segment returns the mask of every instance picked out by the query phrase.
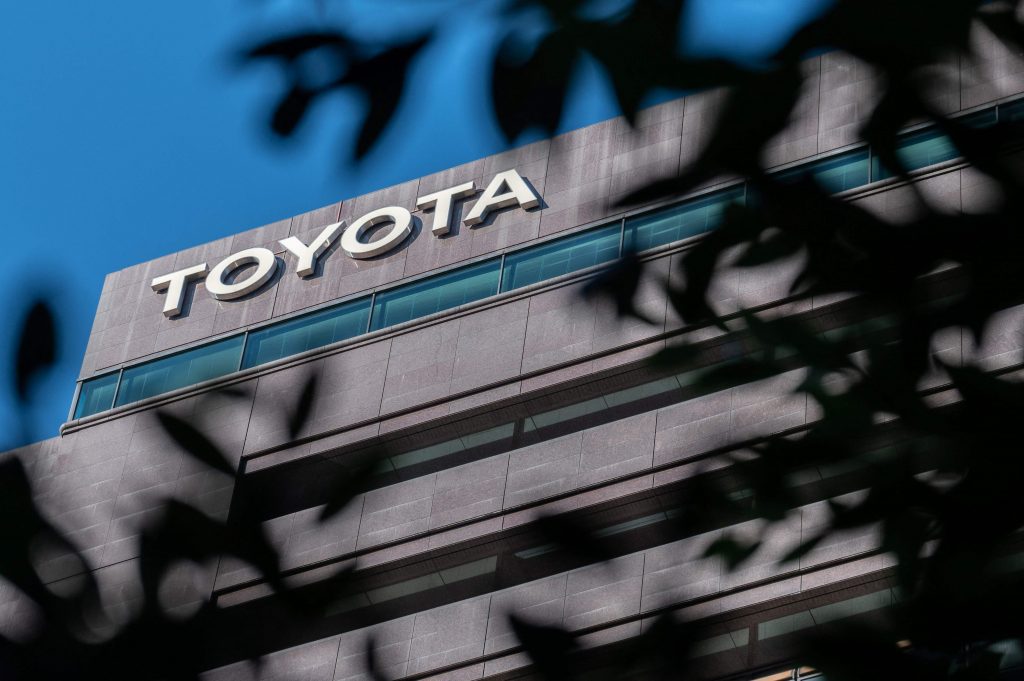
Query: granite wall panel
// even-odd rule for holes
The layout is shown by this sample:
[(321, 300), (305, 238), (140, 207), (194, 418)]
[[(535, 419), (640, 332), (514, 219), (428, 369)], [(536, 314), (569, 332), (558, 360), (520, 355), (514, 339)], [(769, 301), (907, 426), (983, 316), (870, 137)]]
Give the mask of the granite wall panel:
[(437, 473), (431, 504), (429, 525), (431, 529), (448, 525), (501, 510), (509, 466), (509, 455), (505, 454), (447, 469)]
[(508, 477), (504, 498), (504, 508), (516, 506), (571, 490), (577, 486), (581, 456), (582, 436), (579, 432), (517, 450), (509, 454)]
[(492, 593), (484, 652), (488, 654), (518, 646), (518, 641), (509, 622), (509, 616), (513, 615), (535, 625), (546, 626), (555, 626), (563, 622), (567, 582), (567, 574), (560, 574), (550, 577)]
[(971, 56), (962, 60), (961, 67), (961, 101), (964, 108), (973, 107), (1024, 91), (1024, 54), (1018, 49), (1006, 45), (995, 37), (988, 29), (976, 22), (970, 36)]
[(339, 641), (337, 663), (333, 678), (337, 681), (374, 681), (376, 677), (371, 675), (366, 663), (367, 642), (372, 639), (378, 673), (386, 678), (399, 679), (407, 674), (414, 625), (416, 617), (412, 615), (363, 629), (342, 634)]
[(483, 655), (490, 602), (489, 595), (452, 604), (417, 614), (415, 618), (409, 656), (408, 674), (415, 674)]
[(426, 531), (430, 526), (432, 498), (434, 494), (437, 474), (432, 474), (366, 493), (359, 526), (358, 549), (394, 540), (420, 532)]
[(880, 91), (877, 76), (869, 65), (845, 53), (829, 52), (821, 56), (818, 154), (834, 150), (860, 141), (862, 127), (871, 114)]
[(706, 549), (723, 534), (719, 529), (708, 533), (691, 537), (647, 550), (644, 566), (641, 611), (649, 611), (684, 601), (713, 594), (720, 590), (723, 570), (721, 558), (716, 556), (710, 557), (705, 556)]
[(854, 199), (855, 204), (885, 221), (898, 224), (911, 222), (923, 216), (925, 206), (940, 212), (959, 212), (961, 208), (961, 174), (957, 169), (916, 180), (912, 185), (898, 186)]
[(256, 660), (247, 660), (206, 672), (202, 677), (204, 681), (331, 681), (338, 662), (339, 637), (331, 637), (306, 644), (271, 653)]
[(999, 312), (990, 319), (979, 342), (974, 338), (972, 333), (966, 329), (962, 331), (963, 339), (963, 363), (991, 371), (1004, 368), (1021, 363), (1024, 359), (1024, 306), (1018, 305)]
[(527, 299), (480, 311), (461, 318), (454, 350), (455, 355), (451, 373), (450, 394), (460, 393), (518, 376), (521, 370), (530, 303)]
[(593, 565), (568, 572), (563, 623), (568, 629), (579, 629), (604, 623), (639, 613), (644, 570), (645, 554), (641, 553), (617, 558), (606, 563)]
[(541, 213), (540, 232), (542, 236), (574, 228), (579, 225), (606, 218), (615, 213), (610, 197), (613, 152), (617, 138), (623, 133), (624, 123), (617, 118), (556, 136), (552, 141), (544, 197), (546, 206)]
[(819, 108), (821, 96), (821, 56), (803, 61), (801, 65), (803, 82), (797, 103), (788, 126), (768, 143), (762, 151), (762, 163), (767, 167), (777, 166), (807, 158), (818, 153), (820, 116)]
[(417, 406), (430, 401), (447, 397), (451, 389), (451, 381), (461, 320), (455, 319), (411, 331), (395, 338), (392, 343), (380, 411), (386, 413)]
[(306, 424), (302, 435), (344, 428), (360, 421), (376, 417), (379, 412), (392, 340), (385, 339), (303, 364), (282, 369), (259, 377), (255, 391), (253, 414), (246, 436), (245, 453), (249, 454), (288, 443), (288, 419), (297, 397), (312, 374), (319, 376), (317, 395), (312, 407), (312, 417)]

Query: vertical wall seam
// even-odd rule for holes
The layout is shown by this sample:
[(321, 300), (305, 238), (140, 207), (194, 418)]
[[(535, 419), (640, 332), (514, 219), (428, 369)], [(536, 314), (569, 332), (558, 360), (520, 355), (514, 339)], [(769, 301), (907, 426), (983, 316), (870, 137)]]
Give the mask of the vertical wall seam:
[(524, 372), (524, 367), (527, 344), (529, 340), (529, 333), (532, 308), (533, 302), (538, 296), (532, 296), (527, 299), (526, 321), (524, 329), (524, 338), (519, 368), (519, 374), (520, 378), (519, 385), (519, 393), (522, 394), (523, 385), (521, 376)]
[(365, 513), (366, 498), (367, 494), (366, 492), (359, 493), (359, 511), (358, 520), (356, 524), (356, 528), (354, 540), (356, 549), (359, 550), (359, 540), (362, 527), (362, 523)]
[(337, 645), (335, 649), (334, 658), (333, 670), (331, 673), (330, 679), (334, 679), (338, 678), (338, 672), (340, 661), (340, 648), (343, 635), (337, 635)]
[[(508, 488), (508, 483), (510, 471), (510, 464), (513, 453), (517, 450), (513, 449), (506, 454), (506, 469), (504, 483), (502, 493), (501, 508), (503, 512), (506, 507), (507, 496)], [(504, 526), (504, 519), (502, 519), (502, 526)]]
[[(554, 141), (560, 135), (549, 139), (549, 141), (546, 152), (544, 179), (544, 189), (540, 190), (542, 202), (543, 202), (543, 196), (546, 192), (546, 181), (550, 172), (550, 166)], [(537, 239), (543, 234), (545, 212), (539, 211), (537, 223)], [(593, 126), (585, 126), (588, 127), (595, 127)]]
[(822, 123), (822, 100), (823, 78), (823, 64), (824, 56), (819, 55), (818, 60), (818, 100), (816, 114), (816, 140), (815, 153), (820, 155), (821, 151)]
[[(133, 424), (133, 431), (129, 435), (128, 450), (122, 458), (121, 470), (118, 479), (118, 483), (114, 492), (113, 503), (111, 507), (110, 515), (102, 544), (103, 549), (100, 555), (99, 566), (93, 569), (88, 569), (88, 564), (86, 564), (87, 572), (93, 573), (97, 570), (108, 566), (106, 560), (107, 554), (109, 550), (110, 537), (120, 496), (120, 490), (122, 486), (128, 459), (131, 452), (131, 437), (134, 433), (134, 422)], [(180, 477), (180, 462), (179, 468), (175, 478), (175, 487)]]
[[(402, 278), (411, 276), (408, 270), (409, 266), (409, 251), (412, 245), (412, 241), (410, 241), (409, 246), (404, 249), (405, 254), (403, 263)], [(416, 187), (414, 192), (412, 201), (413, 207), (410, 212), (417, 210), (416, 202), (419, 196), (420, 186), (422, 182), (422, 177), (416, 179)], [(420, 221), (420, 234), (415, 238), (422, 238), (427, 231), (424, 220), (421, 213), (418, 217), (414, 215), (412, 219)], [(454, 213), (454, 202), (450, 210)]]
[(355, 547), (358, 551), (359, 547), (363, 521), (365, 517), (366, 511), (365, 507), (366, 503), (367, 492), (360, 493), (361, 499), (359, 513), (359, 517), (356, 530), (355, 543)]
[(378, 436), (380, 433), (380, 424), (378, 420), (382, 418), (383, 404), (383, 400), (386, 389), (391, 356), (394, 350), (394, 338), (388, 339), (388, 355), (385, 364), (384, 373), (380, 398), (378, 402), (377, 414), (378, 424)]
[[(637, 605), (637, 615), (643, 611), (643, 602), (646, 570), (646, 562), (647, 554), (649, 549), (647, 549), (642, 552), (642, 564), (640, 574), (640, 590)], [(642, 630), (642, 620), (640, 620), (640, 625)]]
[(682, 114), (680, 118), (680, 145), (676, 167), (676, 174), (678, 175), (682, 173), (683, 163), (683, 148), (685, 126), (685, 122), (687, 113), (689, 96), (682, 97), (683, 104), (682, 109)]

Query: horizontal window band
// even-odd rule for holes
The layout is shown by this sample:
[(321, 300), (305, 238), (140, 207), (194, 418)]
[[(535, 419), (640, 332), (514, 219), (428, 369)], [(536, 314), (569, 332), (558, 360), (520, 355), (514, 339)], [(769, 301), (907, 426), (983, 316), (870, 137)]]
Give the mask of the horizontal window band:
[[(282, 627), (285, 640), (274, 637), (267, 650), (298, 645), (315, 639), (317, 631), (328, 631), (337, 634), (377, 622), (381, 622), (552, 576), (585, 566), (588, 559), (560, 552), (524, 559), (516, 557), (517, 548), (527, 548), (543, 540), (530, 526), (504, 532), (473, 547), (457, 546), (449, 548), (446, 560), (439, 554), (411, 560), (401, 567), (384, 566), (355, 572), (345, 582), (347, 588), (340, 593), (330, 582), (298, 588), (305, 594), (297, 596), (311, 602), (332, 604), (323, 620), (304, 632), (297, 624)], [(248, 589), (257, 599), (229, 605), (233, 600), (230, 593), (219, 592), (215, 601), (224, 619), (220, 625), (253, 644), (253, 637), (244, 631), (253, 626), (263, 629), (263, 621), (287, 622), (286, 610), (276, 596), (259, 597), (260, 588)], [(640, 526), (615, 535), (615, 541), (609, 545), (619, 557), (665, 545), (687, 537), (670, 517), (658, 524)], [(856, 489), (865, 477), (844, 473), (837, 477), (808, 483), (806, 493), (799, 500), (800, 506)], [(613, 525), (622, 525), (622, 513), (635, 516), (639, 499), (625, 498), (615, 501), (616, 514), (604, 508), (597, 514), (590, 510), (572, 513), (584, 517), (612, 517)], [(649, 507), (658, 508), (664, 504), (663, 496), (686, 489), (686, 482), (646, 494)], [(711, 527), (698, 529), (698, 534), (748, 520), (755, 515), (752, 510), (749, 516), (722, 518)], [(246, 656), (261, 653), (260, 648), (246, 650)], [(235, 599), (243, 595), (242, 590), (235, 590)], [(359, 585), (356, 590), (349, 590), (354, 583)], [(402, 577), (397, 583), (391, 575)]]

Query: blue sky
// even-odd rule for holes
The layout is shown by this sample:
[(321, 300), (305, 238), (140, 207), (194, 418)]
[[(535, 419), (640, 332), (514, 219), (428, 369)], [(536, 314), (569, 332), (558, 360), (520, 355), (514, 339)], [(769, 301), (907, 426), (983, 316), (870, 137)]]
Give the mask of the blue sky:
[[(13, 411), (8, 381), (0, 387), (0, 449), (17, 442), (26, 433), (34, 440), (53, 436), (66, 416), (105, 273), (493, 153), (505, 146), (489, 111), (488, 63), (499, 28), (487, 17), (485, 0), (472, 3), (470, 12), (447, 12), (458, 0), (180, 0), (174, 3), (142, 3), (126, 0), (34, 0), (0, 4), (0, 229), (0, 302), (9, 321), (21, 317), (29, 295), (43, 291), (57, 300), (61, 329), (61, 363), (38, 387), (26, 425)], [(259, 37), (330, 22), (342, 5), (355, 9), (358, 28), (368, 35), (429, 20), (424, 8), (433, 6), (446, 20), (440, 41), (416, 65), (405, 105), (375, 152), (358, 168), (344, 163), (361, 103), (341, 95), (317, 108), (294, 140), (283, 143), (267, 135), (265, 122), (280, 80), (273, 68), (239, 69), (233, 55)], [(768, 52), (829, 0), (691, 0), (686, 40), (693, 50), (745, 58)], [(617, 112), (597, 70), (583, 68), (562, 125), (568, 130), (611, 117)], [(0, 328), (0, 363), (10, 358), (16, 323)]]

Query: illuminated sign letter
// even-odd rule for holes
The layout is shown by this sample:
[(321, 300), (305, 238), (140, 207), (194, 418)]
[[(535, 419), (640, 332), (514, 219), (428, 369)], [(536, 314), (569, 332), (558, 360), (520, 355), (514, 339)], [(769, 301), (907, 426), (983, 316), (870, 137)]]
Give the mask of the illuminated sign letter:
[[(277, 259), (273, 252), (265, 248), (250, 248), (229, 256), (216, 265), (210, 272), (206, 280), (206, 288), (217, 300), (230, 300), (242, 297), (257, 290), (273, 277), (277, 268)], [(228, 283), (225, 277), (239, 268), (251, 264), (256, 264), (255, 268), (242, 279)]]
[[(344, 231), (341, 240), (341, 247), (349, 257), (360, 259), (367, 259), (387, 252), (398, 246), (411, 232), (412, 218), (411, 214), (407, 209), (400, 207), (386, 207), (372, 212), (365, 215)], [(365, 242), (361, 240), (365, 233), (372, 227), (385, 222), (394, 222), (392, 228), (383, 238), (370, 242)]]
[(298, 258), (296, 273), (300, 278), (311, 276), (315, 271), (316, 265), (319, 258), (331, 245), (344, 228), (346, 222), (342, 221), (327, 226), (308, 246), (295, 236), (291, 236), (278, 242)]
[(450, 230), (450, 223), (453, 201), (470, 197), (476, 192), (475, 183), (471, 181), (467, 183), (433, 193), (417, 199), (417, 207), (421, 209), (434, 208), (434, 217), (431, 232), (438, 237), (448, 234)]
[[(526, 209), (537, 207), (540, 203), (540, 199), (515, 169), (497, 174), (485, 190), (483, 194), (464, 219), (464, 223), (470, 227), (484, 222), (491, 211), (516, 205)], [(502, 189), (507, 187), (508, 191), (499, 193)]]
[(159, 292), (165, 290), (167, 291), (163, 309), (163, 314), (169, 318), (181, 314), (188, 285), (192, 281), (203, 277), (207, 272), (207, 265), (203, 263), (189, 268), (154, 278), (151, 283), (152, 290)]

